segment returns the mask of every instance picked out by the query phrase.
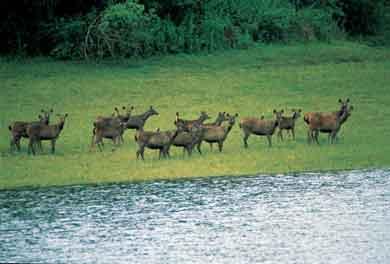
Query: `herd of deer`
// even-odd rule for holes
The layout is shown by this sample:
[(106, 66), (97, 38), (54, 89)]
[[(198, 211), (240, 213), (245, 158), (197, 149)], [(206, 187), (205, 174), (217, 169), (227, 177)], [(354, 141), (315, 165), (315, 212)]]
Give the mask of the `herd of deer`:
[[(145, 122), (152, 116), (160, 114), (152, 106), (145, 112), (138, 115), (132, 115), (133, 107), (122, 107), (122, 114), (117, 107), (111, 117), (98, 117), (93, 123), (93, 133), (91, 147), (97, 145), (101, 151), (103, 146), (103, 139), (111, 139), (115, 145), (123, 144), (123, 135), (126, 129), (136, 129), (135, 140), (139, 147), (136, 153), (137, 160), (140, 156), (143, 160), (145, 148), (159, 150), (159, 157), (169, 157), (170, 146), (180, 147), (190, 155), (195, 147), (201, 155), (201, 142), (208, 142), (212, 150), (213, 143), (217, 143), (220, 152), (222, 151), (224, 142), (235, 123), (238, 114), (231, 115), (221, 111), (214, 122), (204, 123), (209, 117), (206, 112), (201, 112), (199, 118), (194, 120), (187, 120), (180, 118), (178, 111), (174, 122), (176, 129), (169, 131), (161, 131), (157, 129), (153, 131), (144, 131)], [(36, 154), (36, 147), (42, 150), (41, 141), (51, 140), (51, 153), (55, 153), (55, 144), (64, 126), (65, 121), (68, 115), (59, 115), (59, 121), (55, 124), (49, 124), (50, 116), (53, 112), (52, 108), (48, 111), (42, 110), (38, 121), (30, 122), (13, 122), (9, 127), (11, 134), (11, 152), (16, 148), (19, 152), (21, 138), (29, 138), (28, 153)], [(283, 130), (289, 131), (295, 140), (295, 124), (301, 115), (301, 110), (292, 109), (292, 116), (283, 116), (284, 111), (273, 110), (274, 119), (267, 120), (262, 117), (248, 117), (240, 120), (239, 126), (243, 132), (244, 147), (248, 148), (248, 139), (250, 135), (266, 136), (270, 147), (272, 146), (272, 136), (278, 127), (277, 136), (283, 141)], [(333, 112), (309, 112), (304, 114), (304, 120), (308, 126), (308, 143), (315, 141), (319, 145), (318, 136), (320, 132), (328, 134), (328, 142), (333, 143), (343, 123), (345, 123), (354, 107), (349, 104), (349, 99), (343, 100), (339, 99), (340, 109)]]

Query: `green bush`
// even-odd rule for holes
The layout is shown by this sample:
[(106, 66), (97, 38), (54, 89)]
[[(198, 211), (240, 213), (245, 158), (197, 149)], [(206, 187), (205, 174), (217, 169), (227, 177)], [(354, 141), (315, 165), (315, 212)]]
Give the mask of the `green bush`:
[(201, 2), (192, 0), (173, 0), (164, 7), (169, 7), (165, 17), (157, 14), (163, 12), (163, 4), (152, 1), (144, 1), (145, 5), (133, 0), (113, 1), (101, 12), (92, 11), (86, 15), (70, 19), (61, 19), (48, 26), (48, 31), (54, 40), (55, 47), (50, 54), (60, 58), (70, 58), (91, 57), (95, 58), (116, 57), (143, 57), (161, 54), (185, 52), (192, 53), (202, 51), (211, 51), (230, 48), (247, 48), (255, 42), (277, 42), (321, 40), (329, 40), (337, 33), (337, 27), (332, 18), (333, 10), (328, 8), (312, 7), (303, 8), (296, 11), (293, 5), (287, 1), (281, 0), (213, 0)]

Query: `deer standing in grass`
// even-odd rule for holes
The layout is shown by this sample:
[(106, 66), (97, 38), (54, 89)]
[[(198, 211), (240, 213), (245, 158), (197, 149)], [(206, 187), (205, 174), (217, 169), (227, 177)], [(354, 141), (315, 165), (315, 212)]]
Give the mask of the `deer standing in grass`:
[(190, 130), (189, 132), (185, 131), (181, 131), (175, 138), (172, 143), (172, 145), (178, 147), (182, 147), (183, 149), (183, 156), (186, 150), (189, 156), (191, 156), (193, 149), (201, 140), (203, 132), (203, 128), (197, 125), (193, 125)]
[(65, 121), (68, 115), (69, 114), (64, 114), (66, 115), (57, 115), (61, 118), (59, 118), (59, 122), (56, 124), (49, 125), (43, 124), (32, 124), (27, 127), (27, 132), (29, 139), (28, 153), (32, 152), (33, 155), (35, 155), (35, 145), (41, 141), (48, 140), (52, 141), (51, 142), (51, 153), (54, 154), (55, 152), (55, 145), (58, 138), (64, 127)]
[(138, 130), (143, 129), (144, 126), (146, 121), (152, 116), (155, 115), (159, 115), (159, 113), (152, 107), (154, 106), (150, 106), (150, 107), (148, 110), (141, 114), (137, 115), (132, 115), (125, 124), (127, 129), (134, 129)]
[(331, 112), (309, 112), (304, 114), (304, 120), (308, 126), (308, 133), (307, 131), (308, 139), (309, 144), (314, 141), (319, 145), (318, 136), (319, 132), (324, 132), (329, 134), (328, 140), (333, 143), (341, 126), (348, 118), (353, 108), (349, 108), (349, 103), (350, 101), (349, 98), (345, 100), (339, 99), (340, 106), (340, 110)]
[[(208, 123), (204, 123), (203, 122), (202, 127), (215, 126), (221, 126), (224, 121), (228, 121), (228, 118), (226, 112), (219, 112), (215, 121), (213, 122)], [(210, 147), (210, 150), (214, 149), (213, 148), (213, 143), (209, 143)], [(199, 149), (198, 150), (199, 152)]]
[(171, 131), (145, 131), (142, 129), (137, 130), (135, 136), (135, 140), (138, 144), (139, 148), (136, 153), (137, 160), (140, 156), (144, 161), (144, 154), (145, 148), (147, 148), (155, 150), (159, 150), (159, 160), (161, 157), (170, 157), (169, 151), (170, 147), (175, 139), (182, 130), (180, 123), (175, 130)]
[(227, 114), (228, 124), (227, 126), (219, 125), (213, 125), (201, 126), (203, 130), (201, 141), (197, 144), (197, 148), (199, 152), (200, 154), (201, 152), (201, 145), (202, 141), (204, 141), (210, 143), (217, 143), (218, 145), (219, 151), (222, 152), (224, 142), (229, 134), (235, 123), (235, 121), (238, 116), (237, 112), (235, 115), (231, 115)]
[[(26, 122), (22, 121), (16, 121), (14, 122), (10, 125), (8, 127), (11, 133), (10, 149), (11, 153), (15, 148), (16, 146), (17, 151), (20, 151), (20, 144), (21, 138), (28, 138), (27, 129), (28, 126), (34, 124), (44, 124), (48, 125), (50, 120), (50, 116), (53, 112), (53, 108), (47, 111), (42, 109), (41, 111), (42, 115), (40, 113), (39, 117), (38, 115), (39, 121)], [(42, 150), (42, 146), (40, 142), (38, 144), (40, 150)]]
[(248, 117), (241, 120), (239, 125), (243, 132), (243, 136), (244, 146), (246, 149), (248, 146), (248, 139), (251, 134), (259, 136), (266, 136), (270, 147), (272, 146), (272, 137), (279, 123), (279, 121), (282, 115), (282, 111), (278, 111), (274, 110), (275, 119), (271, 120), (265, 120), (264, 117), (259, 118), (253, 117)]
[[(282, 130), (291, 131), (292, 137), (294, 141), (295, 139), (295, 124), (301, 115), (301, 109), (295, 110), (296, 109), (292, 109), (293, 115), (290, 117), (281, 116), (279, 122), (278, 127), (279, 129), (277, 134), (281, 141), (283, 138)], [(283, 114), (283, 109), (282, 112)]]

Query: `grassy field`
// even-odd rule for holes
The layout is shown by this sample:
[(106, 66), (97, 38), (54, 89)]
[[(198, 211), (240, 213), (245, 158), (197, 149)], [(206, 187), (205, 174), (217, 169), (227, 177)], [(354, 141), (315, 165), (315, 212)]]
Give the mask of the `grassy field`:
[[(227, 51), (210, 55), (181, 55), (117, 63), (106, 62), (98, 64), (79, 62), (60, 62), (47, 59), (34, 59), (23, 61), (0, 59), (0, 189), (5, 189), (32, 186), (47, 186), (149, 180), (221, 175), (241, 175), (266, 173), (390, 167), (390, 120), (386, 120), (390, 113), (390, 50), (376, 49), (354, 43), (342, 43), (281, 46), (258, 46), (247, 50)], [(182, 149), (172, 148), (170, 160), (158, 160), (158, 152), (146, 150), (145, 161), (136, 160), (135, 152), (134, 131), (126, 131), (124, 145), (114, 151), (111, 143), (107, 141), (104, 152), (90, 151), (92, 123), (96, 116), (112, 114), (114, 106), (134, 105), (138, 114), (153, 105), (160, 114), (151, 118), (146, 124), (146, 129), (172, 129), (176, 111), (181, 111), (183, 118), (193, 119), (203, 110), (214, 118), (219, 111), (239, 113), (240, 117), (264, 115), (271, 118), (273, 109), (301, 108), (305, 111), (332, 111), (338, 108), (337, 99), (350, 97), (355, 109), (351, 117), (341, 130), (339, 143), (328, 146), (325, 135), (321, 136), (321, 146), (308, 145), (306, 141), (306, 126), (301, 118), (297, 125), (297, 140), (279, 142), (274, 135), (272, 148), (268, 148), (266, 139), (252, 136), (249, 140), (249, 149), (243, 149), (241, 130), (235, 125), (225, 144), (223, 153), (210, 152), (208, 144), (203, 145), (204, 155), (195, 154), (190, 158), (182, 156)], [(22, 141), (22, 153), (9, 154), (9, 136), (8, 125), (15, 120), (35, 120), (41, 108), (51, 108), (57, 113), (69, 113), (68, 120), (57, 144), (56, 155), (49, 154), (49, 143), (44, 143), (44, 153), (36, 156), (27, 155), (27, 139)]]

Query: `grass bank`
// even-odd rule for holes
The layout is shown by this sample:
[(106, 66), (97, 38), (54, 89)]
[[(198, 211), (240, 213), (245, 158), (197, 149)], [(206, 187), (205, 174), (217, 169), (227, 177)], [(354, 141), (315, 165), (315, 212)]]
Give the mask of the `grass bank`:
[[(350, 169), (390, 166), (390, 118), (390, 50), (376, 49), (354, 43), (343, 43), (282, 46), (259, 46), (248, 50), (223, 52), (210, 55), (181, 55), (137, 61), (94, 64), (52, 61), (48, 59), (34, 59), (23, 61), (0, 59), (0, 189), (34, 186), (46, 186), (165, 179), (215, 175), (234, 175), (299, 171)], [(89, 151), (91, 136), (92, 122), (97, 115), (111, 114), (113, 107), (128, 104), (135, 105), (137, 114), (152, 105), (161, 113), (146, 122), (146, 129), (172, 129), (175, 112), (179, 110), (184, 118), (195, 118), (202, 109), (214, 118), (218, 111), (238, 112), (240, 117), (264, 115), (271, 118), (273, 109), (301, 108), (305, 111), (317, 111), (336, 110), (338, 98), (350, 98), (356, 110), (342, 129), (338, 144), (328, 145), (323, 134), (321, 146), (309, 146), (306, 142), (306, 127), (302, 119), (297, 123), (297, 140), (274, 141), (273, 147), (268, 149), (266, 139), (252, 136), (249, 140), (249, 149), (243, 149), (241, 132), (236, 124), (225, 144), (223, 153), (211, 152), (207, 144), (203, 145), (204, 155), (194, 154), (191, 158), (183, 157), (181, 149), (171, 148), (171, 160), (158, 160), (158, 153), (147, 150), (145, 162), (137, 161), (135, 157), (136, 147), (133, 130), (125, 132), (125, 144), (113, 152), (111, 143), (107, 142), (105, 152)], [(57, 113), (69, 113), (69, 118), (57, 144), (57, 154), (49, 155), (49, 143), (44, 143), (44, 153), (35, 157), (27, 155), (27, 141), (23, 140), (22, 153), (10, 154), (8, 125), (14, 120), (34, 120), (42, 107), (53, 107)]]

